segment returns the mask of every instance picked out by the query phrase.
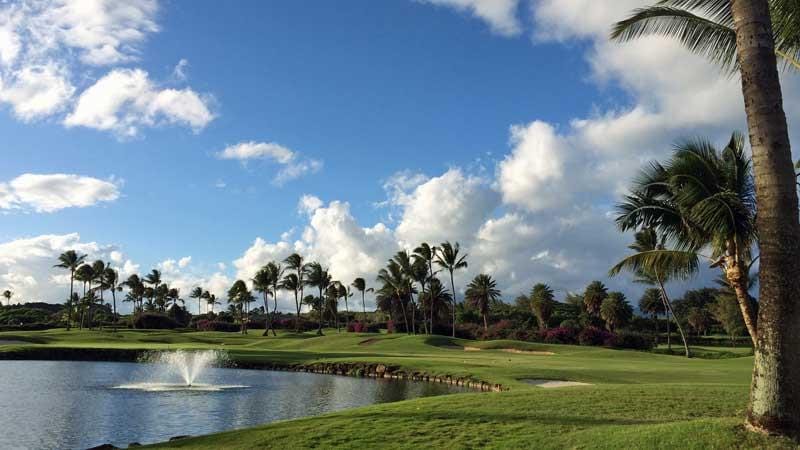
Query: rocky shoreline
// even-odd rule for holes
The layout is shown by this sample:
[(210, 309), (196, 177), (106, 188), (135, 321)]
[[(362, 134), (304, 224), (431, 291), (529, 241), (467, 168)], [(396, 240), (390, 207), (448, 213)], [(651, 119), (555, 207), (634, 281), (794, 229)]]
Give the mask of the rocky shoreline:
[[(232, 359), (233, 367), (248, 369), (290, 371), (368, 378), (378, 378), (447, 384), (482, 391), (500, 392), (508, 389), (500, 385), (465, 377), (446, 375), (434, 375), (421, 371), (410, 371), (399, 366), (379, 363), (322, 362), (302, 363), (289, 363), (242, 361)], [(130, 362), (136, 362), (153, 350), (58, 347), (29, 347), (0, 352), (0, 360), (61, 360), (84, 361)]]

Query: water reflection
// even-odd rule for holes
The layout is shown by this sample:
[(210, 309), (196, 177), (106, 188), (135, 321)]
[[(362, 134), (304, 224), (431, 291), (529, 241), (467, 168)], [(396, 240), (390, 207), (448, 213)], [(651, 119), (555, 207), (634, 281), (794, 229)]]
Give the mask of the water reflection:
[(121, 385), (146, 381), (153, 367), (146, 364), (55, 361), (0, 361), (0, 415), (3, 431), (0, 435), (0, 448), (62, 449), (85, 448), (109, 442), (121, 447), (133, 442), (148, 443), (162, 441), (176, 435), (198, 435), (371, 404), (463, 391), (463, 389), (445, 385), (355, 378), (315, 374), (234, 369), (208, 369), (197, 382), (219, 385), (243, 385), (249, 388), (214, 391), (184, 391), (150, 392), (144, 390), (114, 389)]

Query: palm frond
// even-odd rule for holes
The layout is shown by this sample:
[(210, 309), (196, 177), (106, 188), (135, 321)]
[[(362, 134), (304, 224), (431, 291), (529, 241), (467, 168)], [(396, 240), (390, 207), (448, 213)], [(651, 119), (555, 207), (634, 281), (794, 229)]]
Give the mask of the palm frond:
[(659, 249), (636, 253), (625, 258), (618, 263), (609, 270), (609, 276), (617, 276), (621, 271), (625, 270), (635, 273), (656, 273), (660, 275), (664, 278), (679, 278), (686, 279), (697, 272), (699, 265), (699, 258), (697, 253), (691, 251)]

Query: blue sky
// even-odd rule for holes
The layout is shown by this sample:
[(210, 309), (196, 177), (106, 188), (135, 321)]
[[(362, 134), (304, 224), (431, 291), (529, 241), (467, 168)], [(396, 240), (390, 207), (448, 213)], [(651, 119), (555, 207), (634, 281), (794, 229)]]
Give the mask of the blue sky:
[[(535, 281), (549, 281), (561, 290), (573, 290), (605, 274), (609, 263), (624, 253), (626, 238), (613, 231), (609, 209), (640, 162), (666, 154), (674, 137), (699, 133), (721, 138), (743, 124), (737, 81), (721, 77), (713, 68), (669, 42), (655, 39), (624, 47), (606, 42), (607, 25), (644, 1), (590, 2), (583, 0), (277, 1), (236, 3), (236, 7), (220, 8), (218, 2), (134, 0), (135, 15), (117, 14), (116, 1), (102, 0), (83, 7), (75, 23), (57, 18), (57, 41), (41, 53), (31, 31), (50, 8), (70, 8), (71, 0), (55, 0), (43, 11), (15, 1), (0, 7), (0, 135), (5, 136), (0, 174), (0, 256), (20, 261), (0, 267), (1, 279), (23, 295), (57, 301), (58, 273), (39, 274), (47, 257), (33, 258), (31, 248), (50, 256), (68, 245), (86, 249), (90, 256), (106, 257), (141, 273), (159, 265), (186, 292), (194, 284), (224, 285), (269, 260), (299, 249), (329, 265), (343, 278), (367, 276), (393, 251), (423, 239), (458, 238), (476, 259), (469, 274), (493, 270), (510, 297)], [(15, 187), (13, 180), (24, 174), (66, 174), (95, 179), (108, 199), (60, 200), (66, 205), (42, 212), (41, 198), (59, 190), (55, 179), (33, 187)], [(244, 142), (290, 152), (292, 161), (282, 164), (274, 158), (223, 159), (219, 153)], [(126, 90), (135, 79), (146, 85), (109, 110), (101, 101)], [(56, 76), (17, 91), (29, 66), (38, 75), (53, 67)], [(18, 40), (14, 57), (3, 62), (3, 26)], [(80, 35), (80, 24), (102, 15), (100, 37)], [(282, 169), (314, 162), (292, 180), (274, 181)], [(69, 87), (53, 102), (53, 78), (61, 78)], [(36, 89), (42, 89), (46, 107), (25, 103)], [(98, 126), (110, 117), (131, 126)], [(683, 66), (667, 78), (663, 67), (673, 63)], [(114, 73), (129, 84), (105, 85)], [(25, 201), (26, 189), (37, 189), (38, 200)], [(133, 38), (119, 29), (142, 33)]]

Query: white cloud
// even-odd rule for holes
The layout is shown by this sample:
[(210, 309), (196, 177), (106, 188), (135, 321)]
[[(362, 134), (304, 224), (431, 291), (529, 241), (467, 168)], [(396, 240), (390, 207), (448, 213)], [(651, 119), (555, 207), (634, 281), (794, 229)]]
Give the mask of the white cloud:
[(114, 69), (81, 94), (73, 111), (65, 117), (64, 124), (69, 127), (80, 126), (102, 130), (111, 130), (123, 136), (136, 136), (142, 126), (155, 126), (165, 124), (181, 124), (199, 131), (215, 118), (208, 106), (208, 101), (189, 88), (180, 90), (159, 88), (151, 82), (147, 73), (139, 69)]
[(31, 208), (37, 212), (52, 212), (71, 207), (87, 207), (103, 202), (115, 201), (120, 195), (118, 185), (111, 181), (106, 181), (89, 177), (67, 174), (33, 174), (27, 173), (17, 177), (7, 183), (0, 183), (0, 209), (10, 209)]
[(72, 96), (75, 90), (68, 79), (64, 69), (51, 62), (44, 65), (34, 65), (26, 66), (16, 71), (9, 72), (5, 78), (0, 78), (0, 102), (7, 102), (13, 107), (14, 113), (20, 120), (27, 121), (51, 115), (61, 110)]
[[(45, 235), (8, 241), (0, 244), (0, 288), (8, 288), (15, 292), (14, 300), (20, 302), (43, 301), (53, 303), (66, 301), (69, 290), (69, 278), (62, 269), (52, 267), (57, 263), (58, 255), (67, 250), (74, 250), (81, 254), (87, 254), (87, 261), (91, 262), (96, 259), (113, 260), (112, 253), (120, 253), (119, 249), (113, 245), (102, 245), (96, 242), (83, 242), (77, 233), (61, 235)], [(130, 269), (133, 264), (127, 259), (122, 267), (115, 266), (121, 273), (125, 272), (125, 268)], [(119, 255), (121, 260), (125, 255)], [(76, 289), (80, 289), (76, 282)]]
[(520, 1), (518, 0), (417, 0), (423, 3), (427, 3), (435, 5), (449, 7), (457, 10), (461, 12), (466, 12), (486, 22), (495, 33), (506, 36), (514, 36), (521, 32), (522, 27), (517, 17), (517, 11)]
[(189, 63), (187, 59), (181, 59), (176, 65), (173, 69), (173, 73), (172, 74), (174, 79), (178, 81), (186, 81), (187, 77), (187, 73), (186, 73)]
[(323, 167), (323, 161), (302, 157), (299, 153), (279, 144), (272, 142), (245, 141), (229, 146), (216, 154), (219, 159), (232, 160), (237, 160), (244, 164), (251, 160), (267, 160), (278, 164), (282, 167), (272, 180), (273, 184), (279, 186), (304, 175), (318, 172)]
[(298, 212), (311, 216), (316, 210), (323, 206), (324, 202), (316, 196), (305, 194), (300, 199), (298, 203)]
[(191, 262), (193, 257), (189, 256), (185, 256), (187, 257), (182, 257), (178, 262), (179, 269), (180, 268), (184, 268), (188, 266)]

